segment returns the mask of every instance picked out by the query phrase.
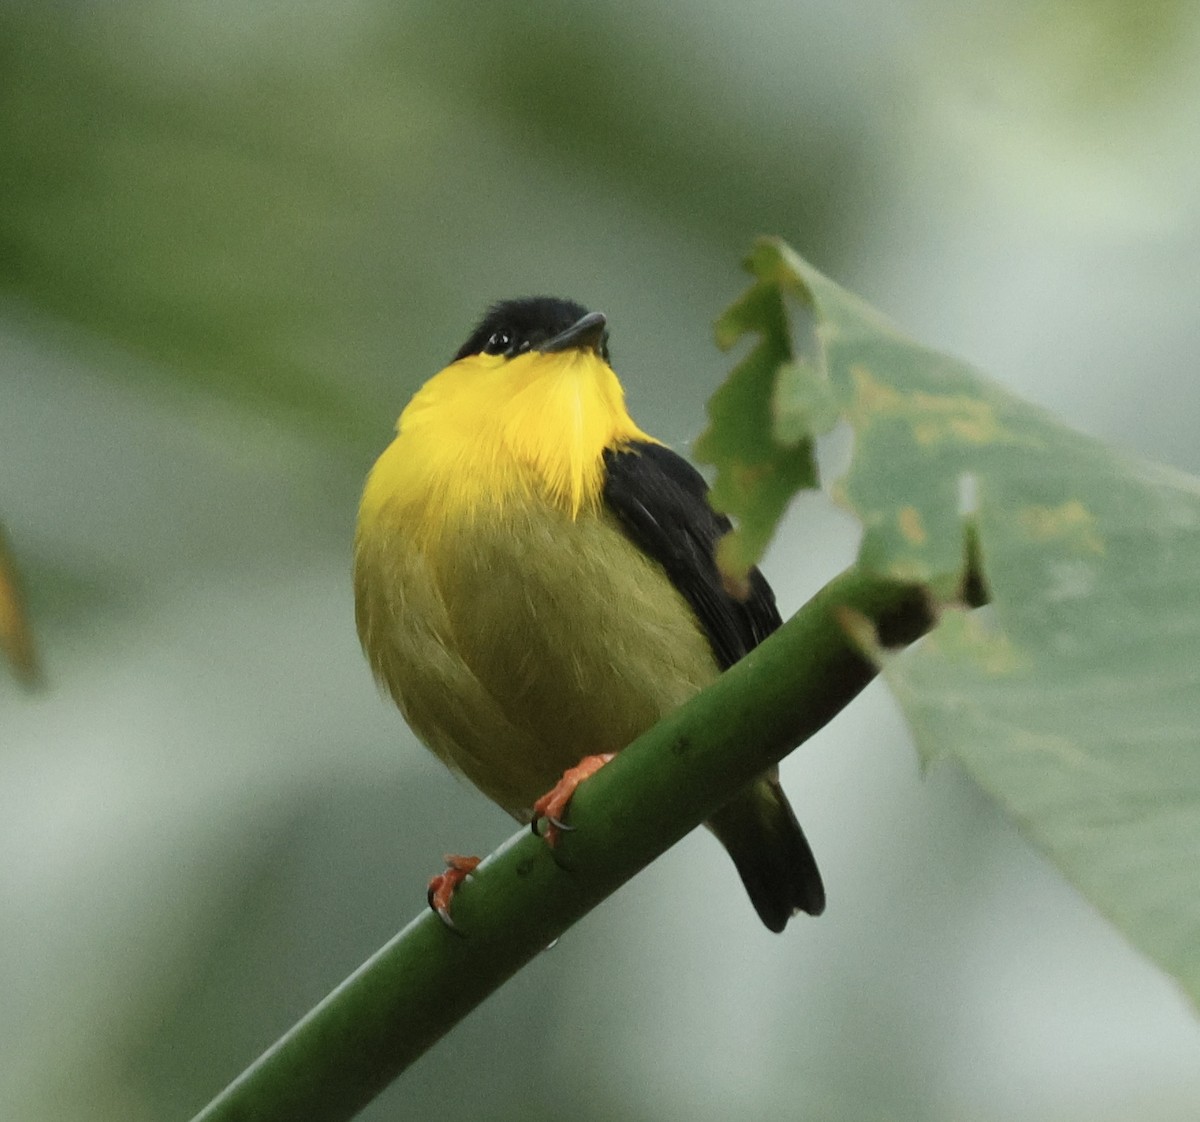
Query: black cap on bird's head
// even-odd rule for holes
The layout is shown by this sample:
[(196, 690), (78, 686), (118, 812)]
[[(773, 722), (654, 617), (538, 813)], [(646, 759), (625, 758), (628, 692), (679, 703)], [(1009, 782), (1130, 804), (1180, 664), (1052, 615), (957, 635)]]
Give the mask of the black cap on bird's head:
[(530, 350), (551, 353), (576, 348), (591, 350), (609, 361), (607, 322), (603, 313), (590, 312), (574, 301), (549, 297), (531, 297), (501, 301), (492, 306), (467, 340), (454, 356), (454, 361), (478, 354), (498, 355), (510, 358)]

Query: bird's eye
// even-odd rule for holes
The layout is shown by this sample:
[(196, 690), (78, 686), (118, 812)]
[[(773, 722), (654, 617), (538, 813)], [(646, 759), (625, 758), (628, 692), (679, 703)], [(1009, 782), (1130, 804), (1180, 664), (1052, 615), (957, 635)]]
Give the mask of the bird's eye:
[(491, 355), (498, 355), (506, 353), (512, 344), (512, 336), (509, 331), (501, 330), (493, 333), (486, 342), (483, 353)]

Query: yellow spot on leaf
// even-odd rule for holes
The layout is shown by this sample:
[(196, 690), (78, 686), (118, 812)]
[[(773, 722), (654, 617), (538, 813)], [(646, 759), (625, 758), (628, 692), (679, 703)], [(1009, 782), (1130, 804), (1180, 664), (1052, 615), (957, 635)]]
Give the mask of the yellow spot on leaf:
[[(1048, 756), (1063, 770), (1078, 773), (1085, 773), (1110, 782), (1115, 790), (1121, 788), (1122, 780), (1118, 770), (1089, 752), (1078, 743), (1059, 734), (1037, 733), (1026, 730), (1016, 729), (1011, 733), (1011, 747), (1025, 753)], [(1096, 790), (1097, 796), (1102, 792)]]
[(880, 645), (876, 629), (869, 617), (845, 605), (841, 605), (834, 608), (834, 618), (845, 634), (859, 651), (877, 662), (882, 661), (884, 653)]
[(978, 665), (991, 677), (1010, 677), (1028, 668), (1029, 660), (1012, 643), (1005, 634), (990, 635), (986, 641), (974, 650)]
[(906, 505), (899, 510), (898, 517), (900, 531), (904, 538), (911, 544), (917, 546), (925, 545), (928, 535), (919, 512), (914, 506)]
[(1039, 542), (1061, 541), (1072, 546), (1078, 551), (1101, 555), (1105, 552), (1104, 544), (1096, 529), (1096, 519), (1077, 498), (1055, 507), (1041, 506), (1031, 506), (1023, 508), (1018, 515), (1020, 526), (1032, 541)]
[(739, 493), (746, 494), (752, 494), (774, 473), (774, 466), (769, 462), (754, 464), (739, 462), (731, 465), (729, 473)]
[(751, 590), (748, 578), (748, 573), (751, 563), (747, 558), (738, 531), (734, 530), (723, 535), (717, 543), (716, 552), (717, 564), (725, 591), (738, 600), (748, 599)]
[(892, 559), (886, 566), (886, 574), (896, 580), (914, 583), (927, 583), (931, 578), (928, 565), (923, 564), (916, 560), (902, 557)]
[(1029, 436), (1011, 431), (1002, 424), (992, 403), (966, 394), (938, 394), (921, 391), (903, 393), (879, 380), (863, 365), (855, 365), (850, 372), (854, 387), (854, 400), (849, 412), (852, 423), (858, 428), (865, 427), (883, 415), (906, 420), (911, 426), (916, 442), (924, 446), (947, 442), (971, 445), (1012, 444), (1031, 446), (1038, 443)]
[(870, 370), (861, 365), (854, 365), (850, 372), (854, 386), (855, 394), (853, 409), (856, 414), (863, 412), (900, 412), (903, 406), (903, 396), (892, 387), (875, 379)]
[(949, 608), (942, 614), (939, 627), (931, 637), (931, 646), (942, 650), (943, 654), (952, 659), (959, 659), (965, 656), (987, 676), (998, 678), (1012, 677), (1030, 671), (1031, 663), (1027, 654), (1015, 645), (1007, 635), (998, 629), (994, 621), (962, 608)]

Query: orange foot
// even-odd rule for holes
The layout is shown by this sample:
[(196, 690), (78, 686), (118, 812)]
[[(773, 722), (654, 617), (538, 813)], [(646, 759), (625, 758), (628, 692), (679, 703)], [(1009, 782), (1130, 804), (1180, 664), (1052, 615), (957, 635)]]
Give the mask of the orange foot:
[(567, 770), (556, 785), (534, 803), (532, 826), (535, 834), (540, 834), (539, 823), (544, 819), (547, 825), (543, 835), (550, 846), (556, 846), (562, 831), (571, 830), (562, 820), (568, 804), (579, 785), (613, 759), (614, 753), (586, 756), (574, 767)]
[(445, 871), (432, 877), (429, 882), (427, 897), (430, 908), (437, 914), (445, 926), (452, 930), (457, 930), (450, 911), (453, 896), (458, 887), (476, 868), (481, 862), (479, 857), (448, 854), (443, 858), (447, 867)]

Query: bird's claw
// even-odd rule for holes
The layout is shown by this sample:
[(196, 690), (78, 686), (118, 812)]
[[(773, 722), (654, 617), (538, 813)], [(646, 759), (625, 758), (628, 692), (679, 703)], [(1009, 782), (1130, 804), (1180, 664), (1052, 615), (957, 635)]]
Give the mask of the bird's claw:
[[(567, 807), (579, 784), (599, 770), (613, 758), (612, 752), (584, 757), (576, 766), (567, 770), (556, 785), (533, 804), (534, 817), (531, 824), (534, 835), (543, 837), (551, 847), (556, 846), (561, 833), (573, 830), (564, 820)], [(547, 826), (543, 834), (540, 826), (543, 821)]]
[(450, 908), (456, 890), (480, 864), (480, 858), (472, 856), (464, 856), (449, 854), (444, 857), (446, 869), (430, 879), (427, 892), (428, 905), (438, 916), (445, 927), (457, 934), (462, 934), (453, 919)]
[[(534, 836), (539, 837), (548, 836), (548, 831), (553, 830), (559, 832), (571, 832), (577, 828), (557, 818), (539, 815), (531, 819), (530, 828)], [(548, 826), (547, 834), (543, 835), (542, 826), (543, 822)]]

